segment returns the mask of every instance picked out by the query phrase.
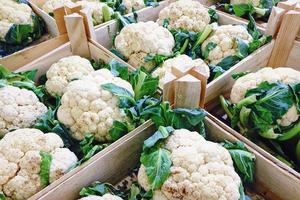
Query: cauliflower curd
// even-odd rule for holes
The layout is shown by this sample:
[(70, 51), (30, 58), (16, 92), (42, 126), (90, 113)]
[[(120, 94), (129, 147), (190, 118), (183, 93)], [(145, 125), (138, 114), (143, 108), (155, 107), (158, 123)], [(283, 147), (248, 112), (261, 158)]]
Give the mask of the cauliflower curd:
[(49, 183), (53, 182), (59, 178), (67, 172), (69, 168), (77, 162), (77, 158), (75, 154), (68, 149), (63, 148), (63, 141), (57, 134), (51, 133), (45, 134), (39, 130), (35, 129), (20, 129), (6, 134), (4, 138), (0, 140), (0, 189), (5, 195), (8, 198), (19, 200), (27, 199), (44, 188), (39, 174), (41, 170), (41, 164), (42, 160), (40, 152), (44, 152), (49, 153), (52, 157), (49, 174)]
[(242, 26), (238, 25), (223, 25), (215, 27), (214, 26), (213, 34), (204, 41), (201, 47), (202, 48), (202, 52), (205, 52), (205, 50), (208, 44), (212, 43), (216, 44), (216, 47), (211, 50), (208, 55), (207, 59), (210, 64), (218, 64), (223, 59), (229, 56), (235, 55), (236, 54), (238, 50), (238, 46), (236, 43), (236, 39), (238, 38), (242, 40), (247, 44), (251, 42), (253, 38), (252, 37), (248, 32), (246, 28)]
[(82, 58), (79, 56), (71, 56), (60, 59), (57, 63), (52, 64), (52, 65), (49, 69), (46, 74), (47, 78), (47, 81), (45, 85), (47, 90), (52, 96), (57, 96), (55, 95), (61, 96), (63, 93), (69, 82), (74, 81), (72, 80), (80, 79), (84, 76), (89, 74), (94, 71), (94, 70), (89, 60)]
[(84, 197), (78, 200), (121, 200), (123, 199), (119, 197), (114, 195), (108, 194), (106, 194), (102, 196), (89, 195), (91, 196)]
[(21, 3), (17, 3), (16, 1), (12, 0), (0, 0), (0, 40), (4, 41), (6, 35), (10, 29), (14, 24), (28, 24), (33, 26), (33, 22), (32, 15), (33, 13), (31, 9), (27, 4)]
[(114, 120), (123, 121), (127, 121), (127, 117), (123, 111), (118, 107), (119, 101), (117, 96), (104, 89), (100, 86), (107, 83), (112, 83), (123, 88), (127, 89), (130, 93), (134, 94), (131, 84), (124, 80), (118, 77), (114, 77), (112, 73), (107, 69), (100, 69), (83, 78), (82, 80), (77, 80), (70, 83), (66, 89), (66, 91), (62, 97), (60, 106), (57, 113), (58, 120), (71, 130), (74, 139), (83, 140), (86, 134), (93, 134), (96, 140), (104, 142), (107, 141), (112, 141), (108, 131), (112, 126)]
[(200, 32), (204, 30), (205, 26), (209, 24), (210, 22), (210, 16), (207, 9), (203, 7), (204, 6), (200, 3), (196, 1), (190, 0), (179, 0), (171, 4), (160, 11), (159, 16), (158, 22), (161, 26), (165, 22), (163, 21), (168, 20), (169, 24), (167, 28), (170, 29), (181, 29), (189, 31)]
[(7, 86), (0, 88), (0, 137), (2, 137), (11, 130), (22, 128), (28, 128), (35, 124), (38, 119), (47, 112), (47, 108), (44, 104), (40, 102), (37, 96), (31, 91), (26, 89), (22, 89), (12, 86)]
[(171, 59), (166, 60), (161, 67), (158, 68), (151, 74), (155, 77), (159, 77), (159, 87), (161, 87), (162, 88), (165, 83), (169, 81), (169, 77), (172, 77), (172, 67), (183, 68), (198, 67), (204, 68), (203, 69), (203, 71), (206, 71), (209, 75), (209, 69), (202, 59), (198, 59), (192, 60), (189, 56), (185, 55), (180, 55), (176, 57)]
[(129, 13), (133, 11), (133, 10), (137, 11), (135, 10), (139, 10), (147, 6), (145, 5), (144, 0), (123, 0), (122, 3), (125, 7), (126, 9), (126, 13)]
[[(199, 133), (190, 131), (185, 129), (174, 130), (165, 143), (165, 148), (170, 152), (170, 156), (172, 163), (171, 169), (171, 174), (163, 184), (159, 190), (154, 191), (153, 200), (174, 200), (183, 199), (206, 200), (238, 200), (240, 197), (239, 188), (241, 184), (240, 178), (234, 169), (231, 157), (228, 151), (219, 144), (205, 140)], [(151, 189), (145, 169), (145, 168), (142, 164), (138, 173), (138, 183), (147, 191)]]
[(153, 63), (146, 63), (144, 59), (146, 55), (154, 55), (158, 54), (168, 56), (172, 54), (172, 49), (174, 48), (175, 44), (174, 38), (169, 30), (160, 26), (157, 23), (150, 21), (146, 22), (141, 22), (128, 25), (122, 29), (120, 33), (115, 39), (115, 46), (118, 51), (128, 59), (128, 63), (135, 67), (144, 66), (147, 70), (151, 70), (154, 66)]
[[(230, 96), (232, 103), (237, 103), (242, 100), (245, 96), (246, 92), (250, 89), (256, 88), (262, 82), (266, 81), (270, 83), (281, 82), (285, 84), (290, 84), (300, 82), (300, 72), (296, 70), (287, 67), (275, 68), (275, 69), (267, 67), (253, 73), (250, 73), (238, 79), (234, 84), (232, 88)], [(290, 126), (293, 122), (297, 121), (300, 115), (298, 114), (297, 109), (294, 104), (288, 111), (278, 122), (281, 126)]]
[(72, 0), (46, 0), (44, 4), (42, 6), (42, 10), (43, 10), (47, 13), (53, 13), (54, 10), (60, 7), (67, 6), (73, 3)]

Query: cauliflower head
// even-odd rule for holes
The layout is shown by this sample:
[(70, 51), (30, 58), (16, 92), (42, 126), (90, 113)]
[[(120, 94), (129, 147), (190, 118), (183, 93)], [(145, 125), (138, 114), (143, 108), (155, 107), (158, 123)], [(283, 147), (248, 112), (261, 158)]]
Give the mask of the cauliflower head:
[(47, 112), (47, 108), (44, 104), (40, 102), (38, 98), (32, 91), (25, 89), (21, 89), (17, 87), (11, 86), (6, 86), (1, 88), (0, 89), (0, 137), (3, 137), (7, 133), (12, 130), (22, 128), (28, 128), (34, 125), (37, 120), (43, 115)]
[(149, 70), (153, 68), (153, 64), (150, 65), (145, 62), (144, 58), (148, 55), (154, 55), (158, 54), (168, 56), (172, 54), (172, 50), (175, 45), (175, 41), (170, 31), (167, 29), (160, 26), (157, 23), (150, 21), (146, 22), (140, 22), (128, 25), (122, 29), (119, 35), (115, 39), (115, 46), (118, 51), (128, 59), (128, 63), (135, 67), (145, 66), (144, 67)]
[(60, 7), (66, 6), (69, 5), (73, 3), (72, 0), (46, 0), (44, 4), (42, 6), (42, 10), (43, 10), (47, 13), (53, 13), (54, 10)]
[(230, 4), (236, 5), (239, 4), (254, 4), (252, 5), (256, 7), (260, 6), (260, 0), (230, 0)]
[(44, 186), (41, 181), (40, 175), (42, 158), (39, 152), (46, 152), (52, 156), (49, 172), (49, 183), (51, 183), (58, 179), (67, 172), (69, 168), (77, 162), (77, 158), (75, 154), (68, 149), (63, 148), (63, 141), (57, 134), (51, 133), (47, 133), (45, 134), (39, 130), (35, 129), (29, 129), (20, 129), (7, 133), (4, 138), (0, 142), (0, 187), (7, 198), (19, 200), (27, 199), (31, 196), (43, 189)]
[[(285, 84), (289, 84), (296, 83), (300, 82), (300, 72), (291, 68), (283, 67), (274, 69), (269, 67), (260, 69), (256, 72), (248, 74), (238, 79), (234, 84), (232, 88), (230, 96), (232, 103), (237, 103), (242, 100), (245, 96), (246, 92), (250, 89), (256, 88), (262, 82), (266, 81), (270, 83), (281, 82)], [(293, 122), (297, 121), (300, 115), (298, 114), (297, 109), (294, 104), (288, 111), (278, 122), (281, 126), (290, 126)]]
[(15, 24), (28, 24), (33, 25), (32, 12), (31, 8), (27, 4), (21, 3), (17, 3), (16, 1), (12, 0), (0, 0), (0, 40), (4, 40), (6, 35), (11, 27)]
[(91, 10), (93, 20), (93, 24), (96, 25), (98, 25), (104, 22), (103, 16), (102, 9), (104, 6), (107, 6), (110, 14), (111, 16), (114, 12), (113, 9), (109, 7), (104, 3), (97, 1), (93, 1), (83, 0), (81, 1), (77, 1), (76, 4), (81, 6), (83, 9), (88, 8), (90, 10)]
[(114, 195), (108, 194), (106, 194), (102, 196), (91, 195), (86, 197), (84, 197), (78, 200), (122, 200), (122, 198)]
[(212, 43), (216, 44), (215, 48), (212, 49), (208, 54), (207, 60), (208, 60), (210, 64), (218, 64), (223, 59), (226, 57), (231, 56), (236, 54), (238, 50), (238, 47), (236, 43), (236, 39), (238, 38), (242, 40), (247, 44), (251, 42), (253, 38), (252, 37), (248, 32), (246, 28), (242, 26), (238, 25), (220, 25), (222, 26), (218, 26), (214, 27), (213, 33), (204, 41), (201, 47), (204, 53), (206, 49), (209, 44)]
[(113, 83), (128, 90), (131, 94), (135, 94), (130, 83), (118, 77), (114, 77), (110, 71), (106, 69), (100, 69), (83, 78), (82, 80), (77, 80), (72, 82), (67, 86), (66, 91), (63, 95), (61, 101), (61, 105), (58, 110), (57, 114), (58, 120), (68, 128), (70, 128), (73, 137), (79, 140), (83, 140), (86, 134), (93, 134), (96, 140), (104, 142), (112, 140), (109, 134), (109, 130), (112, 126), (114, 120), (123, 121), (129, 120), (123, 110), (118, 107), (119, 101), (117, 96), (104, 89), (100, 86), (107, 83)]
[(183, 68), (198, 67), (204, 68), (203, 69), (203, 71), (206, 71), (209, 75), (209, 69), (208, 67), (202, 59), (198, 59), (192, 60), (189, 56), (185, 55), (180, 55), (176, 57), (166, 60), (161, 67), (158, 68), (151, 74), (155, 77), (159, 77), (159, 87), (162, 88), (165, 83), (169, 81), (169, 77), (172, 77), (172, 67)]
[(190, 0), (179, 0), (171, 4), (160, 11), (159, 16), (158, 23), (163, 26), (164, 20), (168, 20), (169, 22), (168, 28), (171, 29), (181, 29), (189, 31), (200, 32), (204, 30), (205, 26), (209, 24), (210, 22), (210, 16), (207, 9), (203, 7), (204, 6), (200, 3), (196, 1)]
[(133, 10), (137, 11), (135, 10), (139, 10), (147, 6), (145, 5), (144, 0), (123, 0), (122, 2), (126, 9), (126, 13), (129, 13), (133, 11)]
[(53, 96), (57, 96), (55, 95), (61, 96), (63, 93), (69, 82), (74, 81), (72, 80), (80, 79), (84, 76), (89, 74), (94, 71), (94, 70), (90, 62), (86, 59), (79, 56), (70, 56), (61, 59), (56, 63), (53, 64), (49, 69), (46, 74), (47, 78), (46, 84), (45, 84), (47, 91)]
[[(172, 135), (167, 140), (165, 144), (165, 148), (170, 151), (170, 156), (172, 163), (171, 169), (171, 174), (159, 190), (154, 191), (153, 200), (167, 200), (190, 199), (201, 200), (205, 199), (214, 200), (238, 200), (240, 197), (239, 188), (242, 181), (234, 169), (233, 162), (229, 153), (226, 149), (219, 144), (205, 140), (199, 133), (190, 131), (185, 129), (179, 129), (174, 131)], [(138, 173), (138, 182), (147, 191), (151, 189), (146, 173), (145, 168), (142, 164)]]

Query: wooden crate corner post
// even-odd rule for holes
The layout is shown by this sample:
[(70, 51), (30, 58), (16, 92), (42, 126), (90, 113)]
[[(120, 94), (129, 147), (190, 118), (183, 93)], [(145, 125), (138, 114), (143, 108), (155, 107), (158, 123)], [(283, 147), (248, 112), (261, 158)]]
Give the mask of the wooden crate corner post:
[(169, 80), (163, 85), (163, 100), (168, 101), (177, 108), (200, 108), (198, 107), (204, 108), (206, 87), (207, 83), (208, 76), (206, 72), (208, 67), (205, 63), (201, 63), (201, 66), (186, 66), (182, 65), (178, 66), (173, 66), (171, 71), (172, 72), (166, 75), (169, 76), (165, 79)]
[(90, 52), (88, 42), (88, 40), (84, 24), (83, 17), (77, 13), (73, 13), (73, 14), (65, 16), (65, 20), (67, 33), (71, 44), (71, 48), (74, 55), (78, 55), (84, 57), (90, 57)]
[(289, 10), (283, 17), (283, 19), (277, 36), (273, 50), (269, 61), (268, 66), (273, 67), (278, 67), (285, 66), (285, 65), (287, 61), (295, 40), (300, 26), (300, 12), (293, 10)]

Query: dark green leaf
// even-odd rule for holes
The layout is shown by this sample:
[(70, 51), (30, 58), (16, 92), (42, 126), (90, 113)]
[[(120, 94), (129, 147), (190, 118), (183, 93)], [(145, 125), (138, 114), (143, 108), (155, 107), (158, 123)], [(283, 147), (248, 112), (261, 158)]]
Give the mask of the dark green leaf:
[(210, 16), (210, 23), (218, 22), (219, 18), (218, 14), (217, 14), (215, 9), (210, 8), (209, 7), (208, 12)]
[(134, 90), (135, 95), (135, 99), (138, 100), (144, 97), (145, 96), (152, 96), (156, 93), (158, 89), (158, 85), (159, 81), (158, 77), (155, 78), (150, 74), (144, 69), (143, 68), (139, 68), (130, 74), (129, 80)]
[(128, 123), (126, 122), (122, 122), (115, 120), (112, 127), (109, 131), (109, 133), (113, 141), (116, 141), (117, 140), (132, 130), (132, 129)]
[(245, 16), (249, 14), (252, 14), (255, 10), (252, 4), (234, 4), (233, 7), (233, 11), (236, 16), (240, 17)]
[(210, 42), (205, 46), (205, 48), (204, 52), (202, 52), (204, 59), (208, 59), (210, 51), (211, 51), (218, 45), (216, 43)]
[(126, 197), (123, 192), (117, 189), (112, 185), (108, 183), (103, 183), (96, 181), (98, 182), (93, 183), (91, 186), (82, 188), (79, 194), (82, 197), (90, 196), (91, 195), (102, 196), (108, 193), (111, 194), (119, 196), (124, 198)]
[(170, 134), (174, 131), (174, 128), (170, 126), (166, 127), (160, 126), (158, 129), (151, 137), (144, 141), (144, 145), (143, 147), (144, 149), (148, 149), (154, 147), (158, 141), (164, 140), (164, 139), (168, 138)]
[(40, 170), (39, 174), (42, 187), (47, 187), (45, 186), (49, 185), (50, 173), (50, 169), (52, 161), (52, 155), (46, 152), (41, 151), (40, 153), (41, 159)]
[(249, 71), (244, 71), (246, 72), (238, 72), (234, 73), (231, 75), (234, 80), (236, 80), (250, 73)]
[(170, 157), (170, 152), (165, 149), (159, 148), (155, 150), (150, 152), (143, 152), (141, 158), (140, 157), (140, 162), (144, 165), (149, 182), (152, 190), (159, 189), (169, 176), (171, 172), (170, 173), (170, 169), (172, 164)]
[(242, 59), (248, 56), (249, 52), (247, 51), (249, 51), (249, 47), (247, 43), (245, 43), (242, 39), (238, 38), (236, 39), (238, 46), (238, 51), (237, 56), (241, 59)]
[(119, 51), (114, 48), (111, 48), (110, 51), (111, 52), (117, 56), (121, 59), (125, 61), (127, 61), (126, 57), (119, 52)]
[(119, 100), (119, 104), (120, 108), (130, 107), (135, 104), (135, 101), (133, 95), (126, 89), (122, 87), (116, 85), (112, 83), (102, 84), (101, 86), (103, 89), (108, 91), (117, 96), (118, 96)]
[(210, 71), (210, 76), (208, 80), (208, 82), (210, 82), (214, 80), (220, 76), (227, 71), (222, 68), (222, 67), (209, 64), (208, 67), (209, 65)]
[(244, 183), (249, 183), (249, 184), (253, 183), (254, 179), (255, 165), (255, 156), (254, 154), (249, 152), (245, 147), (243, 143), (239, 142), (235, 143), (233, 143), (226, 141), (223, 145), (229, 152), (234, 162), (234, 165), (241, 178)]
[(6, 198), (3, 192), (1, 190), (0, 195), (0, 200), (6, 200)]
[(238, 56), (229, 56), (225, 57), (225, 58), (221, 60), (222, 61), (218, 63), (217, 66), (222, 67), (223, 70), (227, 70), (229, 69), (237, 63), (240, 59)]

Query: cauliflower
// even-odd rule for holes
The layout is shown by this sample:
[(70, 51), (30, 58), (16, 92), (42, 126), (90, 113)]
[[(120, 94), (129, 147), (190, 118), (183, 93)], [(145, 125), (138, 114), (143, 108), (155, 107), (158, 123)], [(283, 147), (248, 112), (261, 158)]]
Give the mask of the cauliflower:
[(242, 26), (238, 25), (222, 25), (220, 26), (214, 27), (213, 33), (204, 41), (201, 47), (202, 48), (202, 52), (205, 52), (209, 44), (216, 44), (216, 46), (208, 53), (208, 57), (206, 58), (209, 62), (211, 64), (218, 64), (223, 59), (226, 57), (231, 56), (236, 54), (238, 50), (238, 47), (236, 43), (236, 39), (238, 38), (242, 40), (247, 44), (251, 42), (253, 38), (252, 37), (248, 32), (246, 28)]
[(0, 137), (2, 137), (11, 130), (21, 128), (26, 128), (30, 127), (35, 124), (38, 119), (47, 112), (47, 108), (44, 104), (40, 102), (38, 98), (32, 91), (25, 89), (21, 89), (17, 87), (11, 86), (7, 86), (0, 88)]
[(254, 4), (252, 5), (256, 7), (260, 6), (260, 0), (230, 0), (230, 4), (236, 5), (239, 4)]
[(93, 134), (96, 140), (105, 142), (106, 141), (112, 141), (108, 131), (112, 126), (114, 120), (123, 121), (127, 121), (126, 113), (118, 107), (119, 101), (118, 97), (106, 90), (102, 89), (101, 85), (108, 83), (113, 83), (128, 90), (132, 94), (134, 94), (131, 84), (124, 80), (118, 77), (114, 77), (110, 71), (106, 69), (100, 69), (83, 78), (82, 80), (77, 80), (70, 83), (66, 89), (66, 91), (62, 97), (60, 106), (57, 113), (58, 120), (63, 124), (70, 129), (74, 138), (79, 140), (83, 140), (86, 134)]
[[(241, 180), (237, 173), (235, 172), (232, 159), (229, 152), (219, 144), (207, 141), (198, 133), (184, 129), (180, 129), (175, 131), (169, 137), (164, 145), (166, 149), (170, 152), (170, 156), (172, 163), (171, 169), (171, 174), (163, 184), (160, 189), (154, 191), (153, 200), (167, 200), (190, 199), (200, 200), (204, 199), (215, 200), (238, 200), (240, 197), (239, 188), (241, 184)], [(146, 172), (145, 168), (142, 164), (138, 173), (138, 182), (147, 192), (151, 189)]]
[(53, 13), (54, 10), (61, 7), (71, 5), (73, 3), (72, 0), (46, 0), (44, 4), (42, 6), (42, 10), (43, 10), (47, 13)]
[(133, 10), (137, 11), (135, 10), (139, 10), (147, 6), (145, 5), (144, 0), (123, 0), (122, 2), (126, 9), (126, 13), (129, 13), (133, 11)]
[(53, 64), (47, 72), (46, 74), (47, 78), (47, 82), (45, 84), (47, 91), (53, 96), (57, 96), (55, 95), (61, 96), (63, 93), (69, 82), (74, 81), (72, 80), (80, 79), (84, 76), (89, 74), (94, 71), (94, 70), (90, 62), (86, 59), (79, 56), (70, 56), (61, 59), (56, 63)]
[(26, 4), (22, 3), (17, 3), (16, 1), (12, 0), (0, 0), (0, 40), (5, 41), (5, 37), (8, 32), (13, 25), (16, 24), (27, 24), (31, 26), (33, 26), (32, 11), (30, 7)]
[(67, 172), (69, 168), (77, 162), (77, 158), (74, 153), (69, 150), (70, 149), (63, 148), (63, 142), (59, 136), (53, 133), (49, 133), (45, 134), (39, 130), (35, 129), (20, 129), (7, 133), (4, 138), (0, 142), (0, 187), (7, 198), (19, 200), (27, 199), (44, 188), (41, 175), (40, 175), (42, 159), (41, 152), (49, 154), (52, 158), (49, 171), (49, 183), (51, 183), (58, 179)]
[(123, 28), (120, 33), (115, 39), (115, 45), (116, 49), (128, 59), (128, 63), (135, 67), (145, 66), (149, 71), (154, 67), (153, 64), (147, 65), (144, 59), (146, 55), (154, 55), (158, 54), (168, 56), (172, 54), (172, 50), (175, 45), (174, 38), (169, 30), (160, 26), (157, 23), (150, 21), (146, 22), (141, 22), (133, 24), (130, 24)]
[(94, 25), (98, 25), (104, 22), (104, 19), (102, 10), (105, 5), (108, 9), (110, 16), (114, 13), (113, 9), (109, 7), (104, 3), (97, 1), (88, 1), (84, 0), (82, 1), (77, 1), (76, 4), (81, 6), (83, 9), (86, 8), (90, 9), (92, 14), (93, 22)]
[(121, 200), (123, 199), (119, 197), (114, 195), (108, 194), (106, 194), (102, 196), (89, 195), (91, 196), (84, 197), (78, 200)]
[[(281, 82), (287, 84), (296, 83), (300, 82), (300, 72), (293, 69), (284, 67), (280, 68), (273, 69), (273, 68), (268, 67), (259, 70), (258, 72), (250, 73), (238, 79), (234, 84), (232, 88), (230, 96), (232, 103), (237, 103), (243, 99), (244, 99), (246, 92), (250, 89), (256, 88), (262, 82), (266, 81), (270, 83)], [(288, 111), (285, 115), (283, 115), (281, 119), (277, 121), (280, 125), (285, 126), (289, 126), (294, 122), (298, 120), (299, 116), (297, 109), (294, 104)]]
[(158, 23), (163, 26), (164, 20), (168, 20), (169, 22), (168, 28), (171, 29), (181, 29), (189, 31), (200, 32), (204, 30), (205, 26), (209, 24), (210, 22), (210, 16), (207, 9), (203, 7), (204, 6), (200, 3), (196, 1), (190, 0), (179, 0), (171, 4), (160, 11), (159, 16)]
[(180, 55), (176, 57), (171, 59), (166, 60), (161, 67), (158, 68), (151, 74), (155, 77), (159, 77), (159, 87), (162, 88), (165, 83), (169, 81), (168, 77), (172, 77), (172, 69), (173, 67), (182, 68), (190, 68), (191, 66), (195, 67), (198, 66), (204, 69), (202, 70), (205, 71), (209, 74), (209, 69), (202, 59), (200, 59), (192, 60), (189, 56), (185, 55)]

